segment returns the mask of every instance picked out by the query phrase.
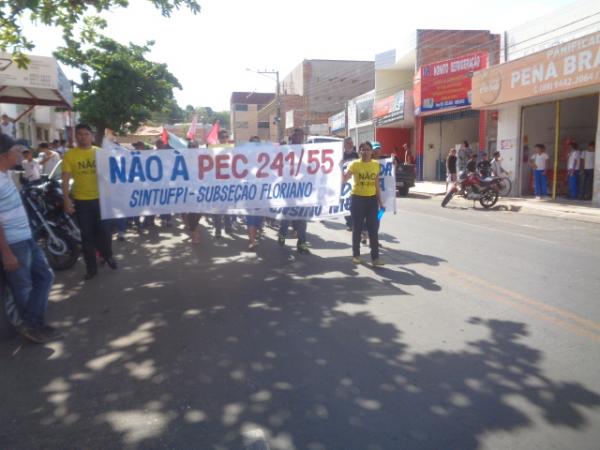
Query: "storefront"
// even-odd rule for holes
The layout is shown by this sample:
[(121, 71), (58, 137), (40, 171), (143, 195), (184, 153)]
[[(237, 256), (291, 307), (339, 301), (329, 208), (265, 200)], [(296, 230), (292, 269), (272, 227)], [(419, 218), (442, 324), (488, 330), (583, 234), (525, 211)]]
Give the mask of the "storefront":
[(367, 141), (373, 141), (375, 137), (374, 131), (373, 118), (374, 91), (370, 91), (349, 101), (347, 114), (348, 124), (348, 136), (351, 136), (356, 146), (361, 143)]
[(329, 133), (336, 136), (341, 137), (346, 137), (346, 111), (344, 110), (330, 117), (328, 121), (329, 129)]
[[(502, 154), (504, 168), (512, 173), (513, 195), (533, 195), (533, 172), (530, 162), (536, 144), (544, 144), (548, 156), (546, 171), (548, 193), (554, 198), (567, 194), (567, 162), (569, 149), (575, 142), (581, 150), (587, 149), (590, 143), (598, 140), (599, 122), (600, 60), (600, 32), (589, 35), (516, 60), (476, 72), (473, 78), (473, 107), (482, 110), (498, 109), (498, 149)], [(599, 183), (595, 176), (593, 202), (599, 202)], [(594, 173), (598, 173), (599, 161), (596, 157)]]
[(411, 129), (414, 125), (413, 104), (413, 98), (412, 91), (408, 90), (401, 90), (392, 95), (375, 100), (373, 107), (373, 117), (375, 129), (375, 137), (382, 147), (382, 154), (396, 154), (403, 162), (404, 156), (403, 144), (410, 145), (411, 139)]
[(472, 150), (487, 153), (496, 147), (493, 139), (488, 140), (489, 130), (491, 124), (488, 120), (488, 114), (472, 110), (470, 95), (472, 76), (474, 71), (487, 67), (487, 52), (475, 52), (448, 60), (437, 62), (420, 67), (415, 77), (414, 86), (414, 95), (416, 122), (416, 146), (417, 180), (443, 180), (445, 176), (445, 161), (450, 148), (459, 148), (466, 141)]

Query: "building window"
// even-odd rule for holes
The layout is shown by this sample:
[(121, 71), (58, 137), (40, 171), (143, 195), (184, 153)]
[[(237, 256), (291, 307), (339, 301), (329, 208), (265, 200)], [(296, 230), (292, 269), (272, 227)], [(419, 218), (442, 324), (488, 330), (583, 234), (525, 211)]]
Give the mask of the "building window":
[(372, 115), (374, 99), (370, 99), (357, 103), (357, 122), (362, 122), (367, 121), (372, 119)]
[(246, 104), (235, 104), (235, 111), (248, 111), (248, 105)]
[(238, 129), (248, 129), (248, 122), (236, 122), (235, 124), (235, 128)]
[(258, 128), (261, 129), (269, 129), (270, 127), (270, 126), (269, 122), (258, 122)]

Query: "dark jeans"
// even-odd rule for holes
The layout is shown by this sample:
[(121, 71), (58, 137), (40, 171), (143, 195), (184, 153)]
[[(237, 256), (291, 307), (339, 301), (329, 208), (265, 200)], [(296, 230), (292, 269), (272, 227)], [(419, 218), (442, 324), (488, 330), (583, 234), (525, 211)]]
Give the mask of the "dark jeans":
[(231, 230), (232, 226), (235, 216), (231, 215), (213, 215), (213, 222), (215, 229), (217, 233), (221, 233), (221, 231), (224, 227), (226, 231)]
[(109, 221), (101, 221), (99, 200), (75, 200), (75, 213), (81, 231), (82, 241), (82, 246), (86, 267), (89, 272), (97, 269), (96, 258), (96, 249), (106, 259), (112, 257), (111, 239), (110, 226)]
[(584, 180), (582, 194), (583, 194), (582, 198), (586, 200), (591, 200), (593, 193), (593, 185), (594, 169), (584, 169), (583, 174), (583, 178)]
[(189, 213), (187, 214), (186, 215), (186, 224), (190, 232), (194, 232), (197, 228), (199, 224), (199, 221), (201, 217), (201, 214), (197, 213)]
[(287, 235), (287, 231), (291, 222), (292, 226), (297, 233), (298, 238), (297, 245), (301, 245), (306, 243), (307, 221), (295, 220), (291, 221), (287, 220), (282, 220), (280, 224), (279, 235), (285, 238)]
[(26, 326), (35, 328), (46, 324), (45, 320), (48, 298), (54, 277), (43, 253), (33, 238), (9, 245), (19, 264), (17, 271), (5, 272), (8, 285), (11, 291), (20, 318)]
[(377, 218), (378, 208), (377, 196), (372, 196), (367, 197), (352, 195), (351, 212), (354, 225), (352, 233), (352, 239), (353, 257), (360, 257), (361, 235), (364, 221), (366, 220), (366, 226), (368, 231), (371, 253), (371, 257), (374, 261), (379, 258), (378, 227), (379, 226)]

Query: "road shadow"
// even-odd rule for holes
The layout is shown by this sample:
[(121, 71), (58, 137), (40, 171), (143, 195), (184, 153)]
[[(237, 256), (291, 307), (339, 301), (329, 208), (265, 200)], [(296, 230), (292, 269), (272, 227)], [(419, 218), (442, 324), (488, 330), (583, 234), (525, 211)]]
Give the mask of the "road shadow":
[[(346, 258), (322, 258), (317, 255), (298, 255), (291, 247), (279, 248), (273, 240), (266, 240), (256, 254), (241, 250), (242, 242), (231, 239), (222, 246), (191, 246), (177, 240), (115, 246), (123, 267), (116, 272), (105, 268), (93, 282), (95, 296), (89, 296), (90, 286), (82, 283), (79, 270), (58, 274), (50, 318), (65, 331), (65, 339), (43, 347), (26, 344), (20, 337), (0, 343), (2, 399), (0, 449), (162, 449), (167, 448), (244, 449), (266, 436), (271, 449), (478, 449), (485, 435), (518, 431), (544, 423), (577, 431), (588, 426), (587, 411), (600, 408), (600, 395), (578, 383), (552, 378), (542, 368), (543, 353), (523, 342), (529, 333), (525, 323), (472, 317), (464, 326), (482, 330), (482, 338), (467, 342), (462, 350), (411, 351), (403, 330), (364, 311), (352, 311), (352, 306), (369, 304), (375, 296), (394, 303), (412, 300), (401, 287), (410, 284), (436, 290), (430, 282), (409, 267), (413, 262), (438, 266), (442, 259), (396, 250), (388, 255), (399, 267), (376, 270), (383, 283), (363, 274)], [(518, 405), (524, 401), (539, 412), (532, 418)], [(209, 230), (202, 228), (202, 239), (209, 239)]]

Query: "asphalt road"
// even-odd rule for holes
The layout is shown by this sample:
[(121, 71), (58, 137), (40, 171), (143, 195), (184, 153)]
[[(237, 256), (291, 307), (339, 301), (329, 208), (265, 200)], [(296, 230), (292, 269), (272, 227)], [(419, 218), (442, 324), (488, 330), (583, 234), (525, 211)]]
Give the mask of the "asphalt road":
[(416, 196), (398, 201), (399, 213), (383, 216), (381, 235), (386, 268), (354, 267), (350, 259), (350, 235), (341, 223), (311, 224), (308, 229), (313, 255), (296, 255), (292, 238), (284, 249), (278, 247), (271, 229), (256, 254), (247, 252), (243, 230), (218, 246), (205, 230), (201, 247), (192, 248), (182, 228), (128, 236), (128, 242), (114, 244), (121, 266), (118, 271), (103, 269), (95, 280), (82, 283), (83, 265), (57, 276), (49, 311), (50, 320), (65, 331), (65, 339), (43, 346), (30, 345), (20, 338), (0, 342), (0, 449), (366, 449), (600, 449), (600, 225), (514, 211), (472, 209), (469, 202), (453, 201), (446, 210), (439, 207), (439, 200)]

